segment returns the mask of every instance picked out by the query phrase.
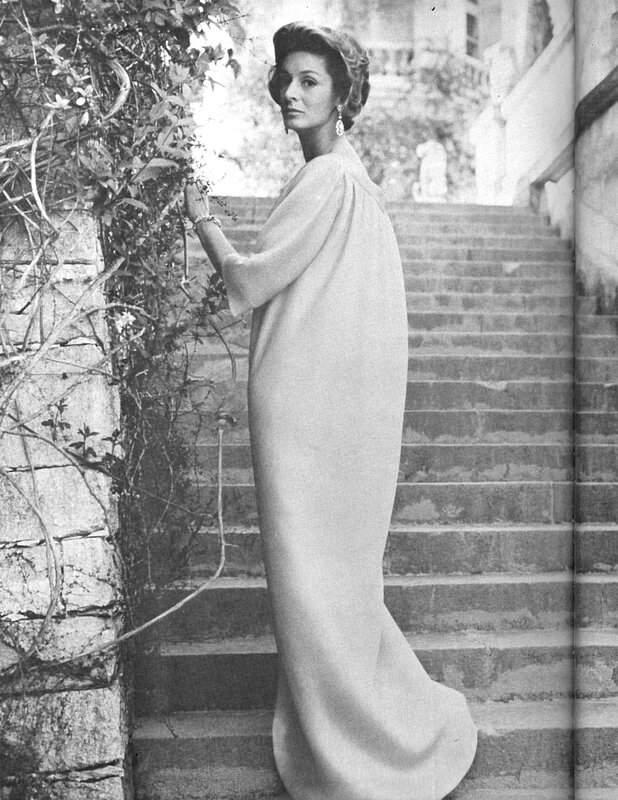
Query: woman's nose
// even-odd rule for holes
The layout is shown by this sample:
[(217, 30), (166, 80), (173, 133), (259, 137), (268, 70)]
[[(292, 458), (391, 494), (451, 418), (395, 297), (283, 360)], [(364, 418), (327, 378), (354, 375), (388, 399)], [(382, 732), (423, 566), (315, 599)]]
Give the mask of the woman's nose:
[(283, 88), (283, 96), (287, 101), (297, 98), (298, 94), (298, 87), (295, 81), (291, 81)]

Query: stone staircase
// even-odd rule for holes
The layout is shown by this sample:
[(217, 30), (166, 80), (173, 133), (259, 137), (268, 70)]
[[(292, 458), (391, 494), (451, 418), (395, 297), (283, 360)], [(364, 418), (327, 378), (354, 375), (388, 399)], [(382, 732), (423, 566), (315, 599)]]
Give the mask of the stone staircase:
[[(598, 317), (592, 298), (574, 298), (574, 273), (570, 248), (527, 210), (476, 206), (400, 206), (390, 208), (404, 260), (409, 312), (409, 380), (399, 482), (384, 563), (386, 604), (431, 675), (467, 694), (480, 730), (478, 755), (470, 773), (451, 797), (458, 800), (564, 800), (574, 797), (572, 771), (576, 761), (581, 800), (609, 800), (618, 796), (618, 531), (616, 457), (618, 446), (618, 317)], [(136, 694), (139, 713), (135, 733), (137, 796), (140, 800), (248, 800), (282, 796), (271, 753), (270, 723), (275, 694), (277, 665), (261, 557), (245, 416), (241, 415), (224, 448), (226, 526), (230, 545), (226, 575), (164, 626), (158, 651), (145, 656), (137, 671)], [(161, 605), (170, 605), (207, 579), (218, 559), (217, 531), (204, 531), (193, 555), (190, 579), (167, 590)], [(240, 250), (249, 248), (270, 201), (237, 198), (226, 201), (238, 219), (225, 226)], [(192, 363), (196, 397), (213, 377), (223, 384), (230, 372), (225, 352), (211, 346), (197, 348)], [(218, 451), (212, 432), (203, 431), (197, 447), (198, 489), (212, 510)], [(247, 327), (230, 328), (241, 384), (246, 375)], [(573, 522), (575, 484), (578, 539), (577, 633), (573, 635)], [(577, 644), (577, 743), (573, 748), (574, 637)], [(573, 433), (574, 342), (577, 346), (577, 443)], [(577, 305), (578, 337), (574, 338), (574, 301)]]

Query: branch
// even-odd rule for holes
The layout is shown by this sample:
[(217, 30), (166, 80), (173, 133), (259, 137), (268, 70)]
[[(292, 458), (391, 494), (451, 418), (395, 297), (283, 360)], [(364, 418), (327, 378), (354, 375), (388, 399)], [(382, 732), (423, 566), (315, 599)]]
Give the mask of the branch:
[(35, 201), (43, 219), (54, 229), (53, 224), (46, 211), (40, 197), (37, 186), (36, 165), (36, 154), (38, 143), (47, 127), (53, 119), (55, 111), (51, 110), (45, 119), (39, 132), (34, 138), (31, 149), (30, 162), (30, 177), (32, 190)]
[[(223, 462), (222, 458), (223, 446), (223, 433), (228, 421), (222, 418), (219, 423), (218, 434), (218, 478), (217, 482), (218, 524), (218, 530), (220, 545), (220, 559), (215, 573), (203, 584), (170, 608), (139, 626), (106, 643), (82, 652), (68, 658), (57, 660), (48, 666), (61, 666), (78, 662), (84, 659), (109, 651), (134, 638), (157, 624), (173, 615), (211, 587), (216, 580), (220, 577), (224, 569), (226, 561), (227, 542), (224, 528), (222, 504), (223, 482)], [(23, 658), (3, 670), (0, 674), (6, 675), (21, 666)], [(0, 466), (0, 474), (5, 475), (10, 482), (15, 485), (4, 469)], [(17, 486), (18, 491), (23, 495), (21, 489)], [(31, 504), (28, 497), (27, 501)]]
[(129, 75), (119, 62), (114, 60), (107, 61), (120, 82), (120, 88), (117, 96), (109, 111), (102, 116), (102, 120), (106, 121), (115, 116), (125, 103), (129, 95), (131, 88), (131, 81)]
[(29, 147), (33, 144), (35, 138), (31, 137), (32, 138), (26, 138), (2, 145), (0, 145), (0, 157), (14, 150)]

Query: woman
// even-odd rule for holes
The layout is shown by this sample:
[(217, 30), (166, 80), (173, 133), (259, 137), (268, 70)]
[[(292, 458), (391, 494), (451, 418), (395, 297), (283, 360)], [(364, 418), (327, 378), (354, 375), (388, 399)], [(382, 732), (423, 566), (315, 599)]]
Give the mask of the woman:
[(383, 604), (382, 558), (395, 495), (407, 378), (407, 318), (401, 261), (381, 191), (372, 183), (345, 135), (368, 96), (368, 58), (351, 36), (325, 28), (291, 22), (274, 35), (276, 63), (269, 82), (270, 93), (281, 109), (285, 127), (298, 135), (306, 163), (285, 187), (258, 238), (253, 256), (242, 257), (233, 250), (194, 187), (187, 190), (187, 211), (213, 264), (222, 274), (233, 314), (253, 309), (249, 370), (249, 420), (261, 533), (279, 657), (279, 687), (273, 729), (275, 760), (282, 779), (293, 800), (439, 800), (458, 784), (474, 758), (476, 735), (463, 696), (430, 680)]

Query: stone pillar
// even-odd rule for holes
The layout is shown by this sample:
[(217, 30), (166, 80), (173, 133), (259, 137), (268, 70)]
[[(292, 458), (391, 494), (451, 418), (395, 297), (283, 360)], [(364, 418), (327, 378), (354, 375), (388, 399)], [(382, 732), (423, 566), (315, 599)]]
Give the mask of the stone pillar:
[(9, 229), (0, 247), (2, 265), (0, 322), (3, 344), (0, 419), (0, 643), (0, 779), (17, 787), (15, 796), (64, 800), (122, 800), (124, 796), (124, 767), (127, 733), (120, 664), (115, 652), (83, 661), (58, 663), (114, 639), (121, 627), (122, 599), (119, 561), (116, 550), (117, 517), (110, 479), (95, 469), (79, 466), (80, 448), (70, 444), (85, 440), (93, 452), (80, 453), (96, 463), (111, 446), (104, 440), (119, 424), (119, 397), (111, 382), (110, 347), (104, 315), (104, 289), (99, 277), (104, 268), (95, 223), (89, 213), (67, 211), (66, 220), (53, 219), (61, 235), (41, 253), (36, 241), (40, 233), (31, 227), (28, 235), (18, 222)]

